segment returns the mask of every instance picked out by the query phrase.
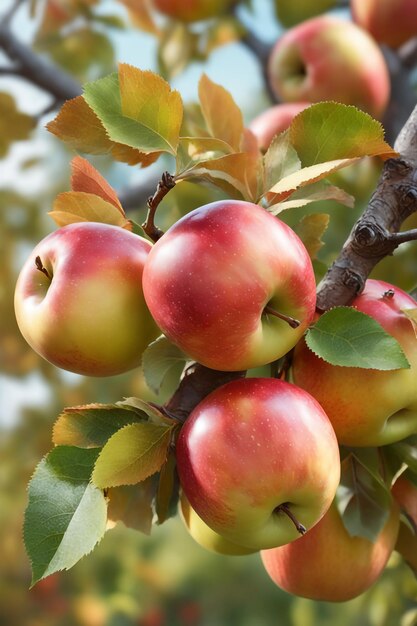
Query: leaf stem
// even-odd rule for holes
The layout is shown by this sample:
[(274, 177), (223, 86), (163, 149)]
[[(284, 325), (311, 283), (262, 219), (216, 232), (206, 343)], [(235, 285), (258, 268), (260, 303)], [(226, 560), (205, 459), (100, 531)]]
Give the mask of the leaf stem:
[(171, 189), (175, 186), (176, 182), (173, 176), (168, 172), (164, 172), (161, 179), (158, 183), (157, 188), (153, 196), (150, 196), (147, 201), (148, 211), (146, 219), (142, 226), (146, 234), (155, 242), (165, 233), (156, 226), (154, 221), (155, 217), (155, 214), (159, 204)]

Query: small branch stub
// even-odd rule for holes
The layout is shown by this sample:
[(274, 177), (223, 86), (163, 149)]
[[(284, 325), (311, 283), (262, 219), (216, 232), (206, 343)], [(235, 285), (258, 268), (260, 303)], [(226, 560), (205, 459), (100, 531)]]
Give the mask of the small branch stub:
[(168, 172), (164, 172), (161, 179), (158, 183), (156, 191), (153, 196), (149, 197), (147, 202), (148, 212), (146, 219), (142, 226), (147, 235), (155, 242), (159, 240), (164, 233), (155, 224), (155, 216), (157, 208), (162, 200), (173, 187), (175, 186), (176, 182), (173, 176)]

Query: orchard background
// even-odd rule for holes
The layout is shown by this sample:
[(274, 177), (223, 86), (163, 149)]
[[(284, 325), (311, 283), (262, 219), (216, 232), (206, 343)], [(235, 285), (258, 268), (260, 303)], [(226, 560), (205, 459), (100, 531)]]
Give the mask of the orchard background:
[[(59, 370), (39, 358), (24, 341), (17, 329), (13, 309), (13, 292), (19, 268), (34, 245), (56, 226), (48, 215), (58, 193), (70, 190), (70, 162), (75, 153), (45, 129), (65, 100), (81, 94), (81, 85), (113, 72), (119, 62), (162, 73), (181, 94), (186, 103), (197, 99), (197, 86), (202, 73), (228, 89), (243, 112), (246, 125), (271, 104), (273, 95), (264, 75), (269, 48), (285, 29), (285, 16), (278, 20), (272, 0), (259, 0), (240, 4), (233, 14), (189, 27), (160, 17), (149, 23), (140, 0), (34, 0), (26, 2), (3, 2), (0, 8), (0, 157), (0, 180), (2, 271), (0, 349), (0, 422), (1, 434), (0, 515), (2, 532), (0, 539), (0, 624), (94, 626), (155, 625), (303, 625), (350, 624), (384, 626), (417, 624), (417, 585), (412, 572), (395, 553), (379, 581), (365, 594), (345, 604), (335, 605), (296, 598), (277, 589), (263, 571), (258, 555), (235, 558), (207, 553), (190, 538), (178, 517), (170, 519), (147, 536), (119, 525), (106, 535), (95, 551), (67, 572), (52, 575), (30, 590), (30, 565), (22, 542), (22, 522), (27, 500), (26, 486), (38, 462), (51, 447), (51, 427), (63, 408), (93, 402), (110, 403), (129, 396), (158, 401), (146, 385), (140, 370), (107, 379), (86, 378)], [(306, 214), (328, 214), (331, 218), (315, 263), (320, 273), (336, 258), (356, 219), (367, 205), (378, 180), (383, 161), (365, 159), (358, 165), (335, 175), (338, 184), (355, 197), (355, 206), (349, 208), (331, 200), (319, 201), (281, 215), (293, 226)], [(147, 197), (154, 193), (163, 171), (173, 169), (169, 157), (164, 157), (148, 168), (130, 167), (107, 156), (87, 156), (118, 192), (129, 218), (140, 224), (145, 218)], [(391, 76), (391, 98), (382, 120), (391, 146), (416, 104), (416, 42), (412, 40), (396, 51), (383, 47)], [(159, 206), (157, 224), (164, 230), (188, 210), (224, 196), (221, 190), (184, 182), (172, 189)], [(393, 256), (387, 256), (372, 270), (372, 276), (391, 282), (410, 292), (417, 284), (415, 242), (402, 245)], [(331, 13), (350, 21), (349, 2), (334, 3)], [(415, 213), (404, 226), (408, 231), (416, 227)]]

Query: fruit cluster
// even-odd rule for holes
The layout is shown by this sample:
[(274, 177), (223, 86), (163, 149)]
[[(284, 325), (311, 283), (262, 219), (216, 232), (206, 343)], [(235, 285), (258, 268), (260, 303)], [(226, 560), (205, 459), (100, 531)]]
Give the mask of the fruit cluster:
[[(266, 570), (278, 585), (289, 592), (312, 598), (339, 601), (359, 595), (379, 576), (395, 546), (399, 525), (399, 510), (394, 500), (387, 520), (375, 542), (349, 535), (339, 515), (335, 500), (341, 472), (339, 446), (381, 446), (402, 439), (417, 430), (417, 341), (413, 326), (403, 310), (417, 308), (414, 300), (400, 289), (373, 279), (351, 305), (375, 319), (401, 344), (411, 368), (388, 372), (331, 366), (311, 352), (302, 338), (315, 316), (315, 280), (311, 261), (301, 241), (289, 227), (256, 204), (227, 200), (200, 207), (183, 217), (153, 245), (139, 236), (116, 226), (89, 222), (70, 224), (49, 235), (35, 248), (21, 271), (15, 294), (16, 317), (22, 334), (39, 354), (61, 368), (91, 376), (106, 376), (121, 373), (139, 365), (144, 348), (162, 332), (190, 358), (209, 368), (225, 371), (242, 371), (242, 377), (216, 389), (197, 405), (185, 422), (176, 441), (177, 466), (182, 492), (179, 510), (191, 535), (204, 547), (225, 554), (246, 554), (260, 550)], [(244, 371), (277, 361), (294, 349), (290, 382), (276, 378), (244, 377)], [(351, 583), (338, 570), (344, 561)]]

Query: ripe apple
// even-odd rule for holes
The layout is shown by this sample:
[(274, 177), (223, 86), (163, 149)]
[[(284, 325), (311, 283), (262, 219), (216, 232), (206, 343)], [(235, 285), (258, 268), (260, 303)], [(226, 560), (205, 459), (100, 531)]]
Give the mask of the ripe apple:
[(142, 353), (148, 343), (157, 337), (159, 332), (145, 304), (141, 284), (143, 268), (151, 246), (146, 240), (119, 227), (98, 223), (84, 222), (67, 225), (50, 234), (37, 245), (22, 268), (15, 290), (15, 307), (16, 317), (21, 333), (34, 350), (47, 360), (61, 368), (77, 373), (92, 376), (107, 376), (122, 373), (139, 365)]
[(397, 48), (410, 39), (417, 36), (417, 3), (413, 0), (351, 0), (351, 8), (352, 16), (355, 22), (364, 29), (368, 31), (379, 43), (385, 44), (393, 48)]
[(392, 493), (400, 508), (406, 515), (410, 523), (414, 528), (414, 534), (407, 524), (401, 522), (397, 541), (394, 549), (399, 552), (416, 575), (417, 571), (417, 487), (405, 477), (402, 474), (396, 481), (392, 489)]
[(260, 150), (266, 151), (275, 135), (279, 134), (288, 128), (294, 117), (304, 109), (310, 105), (306, 102), (299, 102), (295, 103), (282, 103), (271, 107), (267, 109), (251, 121), (249, 128), (257, 139)]
[(185, 22), (192, 22), (209, 19), (226, 13), (238, 0), (153, 0), (154, 7), (160, 12), (172, 18)]
[(322, 408), (310, 395), (292, 384), (272, 378), (246, 378), (227, 383), (208, 395), (192, 412), (182, 428), (177, 443), (177, 465), (182, 488), (192, 507), (208, 526), (231, 542), (257, 550), (284, 544), (297, 539), (306, 529), (310, 529), (325, 513), (333, 500), (340, 477), (340, 462), (337, 441), (330, 423)]
[(350, 537), (334, 503), (321, 520), (309, 531), (296, 541), (281, 547), (261, 552), (261, 557), (267, 572), (276, 585), (289, 593), (315, 600), (338, 602), (350, 600), (366, 591), (377, 579), (382, 572), (394, 548), (399, 528), (399, 513), (397, 505), (393, 504), (388, 520), (374, 543), (364, 537)]
[(326, 100), (334, 100), (342, 103), (355, 105), (377, 117), (381, 117), (388, 102), (390, 90), (389, 74), (382, 52), (368, 33), (351, 22), (338, 18), (326, 15), (310, 19), (286, 32), (277, 42), (272, 50), (269, 61), (268, 72), (271, 87), (279, 99), (285, 102), (303, 101), (314, 102)]
[(325, 12), (332, 8), (337, 4), (337, 0), (275, 0), (275, 7), (277, 16), (282, 25), (286, 28), (293, 26), (307, 19)]
[(210, 528), (198, 515), (191, 506), (185, 495), (186, 494), (182, 494), (180, 500), (180, 512), (181, 518), (191, 537), (200, 545), (207, 550), (220, 554), (234, 556), (247, 555), (256, 551), (256, 550), (233, 543)]
[(401, 369), (386, 371), (348, 367), (334, 366), (317, 357), (307, 346), (304, 340), (300, 341), (295, 350), (293, 361), (293, 381), (313, 395), (323, 407), (332, 423), (340, 444), (350, 446), (380, 446), (395, 442), (417, 431), (417, 339), (412, 321), (401, 311), (416, 308), (417, 304), (413, 298), (399, 288), (382, 281), (370, 279), (366, 281), (364, 291), (352, 301), (351, 306), (374, 318), (388, 333), (395, 337), (400, 344), (410, 364), (410, 369)]
[(315, 306), (315, 282), (311, 261), (303, 244), (290, 228), (258, 205), (234, 200), (224, 200), (202, 206), (183, 217), (170, 228), (153, 247), (144, 267), (143, 286), (146, 302), (157, 324), (168, 337), (193, 359), (210, 368), (228, 371), (238, 371), (263, 365), (284, 356), (297, 342), (313, 318)]

